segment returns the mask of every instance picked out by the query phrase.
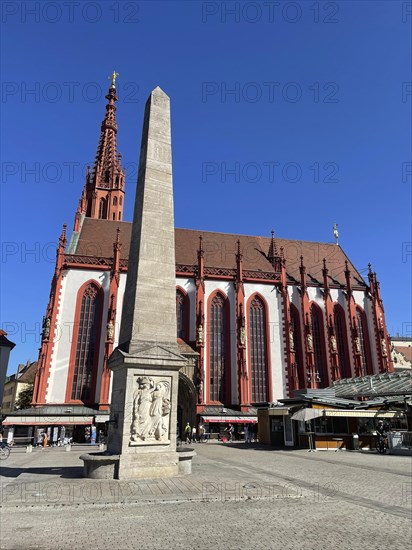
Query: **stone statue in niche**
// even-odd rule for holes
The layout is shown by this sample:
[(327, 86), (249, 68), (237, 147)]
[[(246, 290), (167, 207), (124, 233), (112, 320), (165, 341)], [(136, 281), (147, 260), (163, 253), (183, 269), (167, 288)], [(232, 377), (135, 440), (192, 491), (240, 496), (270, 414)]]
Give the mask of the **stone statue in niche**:
[(112, 341), (114, 337), (114, 325), (111, 319), (107, 325), (107, 340)]
[(294, 344), (294, 335), (292, 330), (290, 330), (289, 333), (289, 341), (290, 351), (295, 351)]
[(307, 345), (308, 351), (313, 351), (313, 338), (311, 334), (309, 333), (307, 336)]
[(203, 342), (203, 326), (204, 325), (200, 324), (197, 330), (197, 342), (200, 344), (204, 343)]
[(333, 334), (330, 339), (330, 342), (332, 353), (336, 353), (337, 351), (337, 343), (336, 338)]
[(360, 344), (360, 340), (358, 336), (357, 336), (354, 338), (355, 348), (356, 353), (360, 353), (361, 349)]
[(240, 343), (243, 347), (245, 345), (246, 339), (246, 334), (245, 327), (241, 326), (240, 328), (240, 332), (239, 337)]
[(171, 409), (170, 398), (170, 382), (162, 380), (155, 384), (154, 379), (147, 377), (137, 377), (138, 390), (134, 393), (133, 412), (133, 419), (131, 427), (131, 442), (138, 442), (167, 441), (169, 436), (169, 414)]
[(387, 355), (387, 348), (386, 343), (384, 338), (382, 338), (381, 341), (382, 355)]
[(50, 317), (46, 317), (43, 324), (43, 330), (42, 334), (44, 340), (45, 339), (49, 338), (50, 333), (50, 329), (51, 323)]

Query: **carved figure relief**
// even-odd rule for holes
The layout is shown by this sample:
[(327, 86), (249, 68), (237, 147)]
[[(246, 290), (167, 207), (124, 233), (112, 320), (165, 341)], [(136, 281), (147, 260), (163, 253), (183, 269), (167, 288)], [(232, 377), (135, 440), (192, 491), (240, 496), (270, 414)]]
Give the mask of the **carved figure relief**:
[(138, 388), (134, 395), (133, 404), (133, 419), (131, 427), (131, 441), (145, 443), (145, 442), (162, 441), (167, 442), (169, 438), (169, 416), (171, 408), (170, 397), (170, 385), (168, 381), (161, 380), (155, 384), (154, 379), (147, 377), (137, 377)]
[(307, 336), (307, 345), (308, 351), (313, 351), (313, 338), (311, 334), (309, 333)]
[(336, 353), (337, 351), (337, 343), (336, 338), (333, 334), (330, 339), (330, 342), (332, 353)]

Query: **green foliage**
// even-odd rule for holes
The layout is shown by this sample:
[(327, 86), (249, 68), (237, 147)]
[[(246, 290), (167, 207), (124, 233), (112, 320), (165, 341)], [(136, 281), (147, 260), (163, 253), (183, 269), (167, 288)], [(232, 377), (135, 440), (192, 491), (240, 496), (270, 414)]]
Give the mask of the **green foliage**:
[(26, 409), (31, 407), (32, 403), (32, 399), (33, 395), (34, 386), (35, 385), (31, 384), (24, 389), (20, 392), (18, 397), (15, 403), (15, 409), (18, 410)]

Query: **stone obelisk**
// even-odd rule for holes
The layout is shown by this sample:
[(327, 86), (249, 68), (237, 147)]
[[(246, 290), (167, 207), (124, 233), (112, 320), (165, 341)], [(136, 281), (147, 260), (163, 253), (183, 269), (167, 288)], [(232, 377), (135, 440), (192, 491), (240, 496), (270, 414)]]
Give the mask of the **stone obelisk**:
[(115, 474), (118, 479), (163, 477), (176, 475), (178, 471), (178, 456), (176, 452), (176, 421), (178, 382), (178, 371), (185, 363), (185, 359), (177, 352), (175, 254), (170, 112), (170, 99), (158, 86), (151, 94), (146, 104), (140, 154), (139, 170), (126, 285), (118, 346), (110, 358), (108, 363), (113, 372), (112, 397), (108, 443), (108, 453), (120, 455), (118, 470)]

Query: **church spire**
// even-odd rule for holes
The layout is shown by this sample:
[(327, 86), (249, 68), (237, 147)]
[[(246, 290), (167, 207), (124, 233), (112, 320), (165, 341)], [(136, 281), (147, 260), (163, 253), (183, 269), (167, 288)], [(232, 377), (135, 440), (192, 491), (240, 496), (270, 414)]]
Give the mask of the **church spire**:
[[(85, 185), (76, 215), (77, 220), (82, 214), (92, 218), (122, 221), (124, 205), (125, 172), (121, 165), (121, 156), (117, 151), (117, 134), (116, 107), (115, 103), (118, 99), (116, 89), (117, 72), (113, 72), (110, 78), (111, 82), (107, 96), (106, 113), (101, 126), (101, 130), (93, 171), (87, 170)], [(75, 226), (80, 224), (75, 221)]]

